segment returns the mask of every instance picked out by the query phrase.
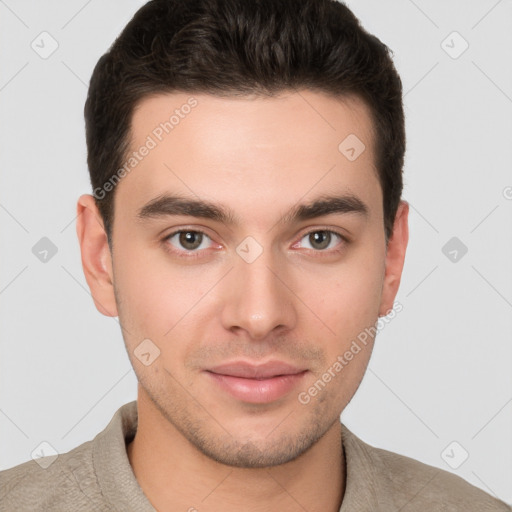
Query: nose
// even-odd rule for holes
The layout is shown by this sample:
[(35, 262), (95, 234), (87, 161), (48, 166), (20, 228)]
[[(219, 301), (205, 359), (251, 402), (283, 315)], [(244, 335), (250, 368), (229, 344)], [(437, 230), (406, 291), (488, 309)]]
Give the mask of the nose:
[(297, 313), (289, 283), (286, 275), (284, 262), (279, 267), (276, 261), (272, 259), (271, 251), (264, 251), (258, 258), (250, 263), (235, 255), (234, 269), (229, 273), (228, 280), (222, 284), (227, 288), (221, 317), (224, 328), (232, 332), (243, 331), (252, 339), (259, 340), (266, 338), (270, 334), (281, 333), (294, 327), (297, 320)]

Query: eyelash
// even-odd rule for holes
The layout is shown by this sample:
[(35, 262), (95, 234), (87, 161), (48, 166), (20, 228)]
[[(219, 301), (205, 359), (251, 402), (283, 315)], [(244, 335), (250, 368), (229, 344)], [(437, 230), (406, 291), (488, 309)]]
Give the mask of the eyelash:
[[(178, 257), (190, 259), (194, 259), (204, 257), (204, 253), (207, 249), (191, 251), (184, 250), (177, 250), (173, 248), (169, 241), (171, 238), (177, 234), (189, 232), (201, 234), (211, 239), (207, 233), (198, 229), (179, 229), (165, 236), (161, 241), (163, 244), (166, 251), (171, 254)], [(333, 255), (341, 252), (346, 244), (350, 243), (350, 241), (344, 234), (332, 229), (315, 229), (301, 235), (299, 241), (305, 237), (314, 233), (321, 232), (331, 233), (339, 237), (341, 241), (335, 249), (319, 250), (307, 249), (305, 250), (313, 252), (319, 257)]]

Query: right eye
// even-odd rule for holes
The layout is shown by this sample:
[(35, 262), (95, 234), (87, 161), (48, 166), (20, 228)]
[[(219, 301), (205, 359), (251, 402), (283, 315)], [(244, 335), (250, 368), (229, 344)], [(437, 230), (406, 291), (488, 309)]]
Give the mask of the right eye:
[(164, 241), (168, 241), (173, 246), (180, 252), (198, 252), (199, 250), (208, 249), (211, 245), (212, 241), (209, 236), (202, 232), (193, 230), (180, 230), (182, 231), (177, 231), (165, 237)]

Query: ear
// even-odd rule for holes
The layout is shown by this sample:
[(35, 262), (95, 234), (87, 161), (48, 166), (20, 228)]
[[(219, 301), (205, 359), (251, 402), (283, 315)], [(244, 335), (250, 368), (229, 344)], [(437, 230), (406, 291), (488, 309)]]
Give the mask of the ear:
[(386, 316), (391, 309), (398, 290), (401, 278), (409, 235), (408, 230), (408, 220), (409, 206), (406, 201), (401, 201), (397, 210), (394, 223), (392, 235), (388, 242), (385, 266), (385, 274), (379, 312), (379, 316)]
[(80, 246), (83, 271), (96, 307), (101, 314), (108, 316), (118, 316), (113, 285), (112, 259), (104, 225), (93, 195), (85, 194), (79, 197), (77, 204), (77, 221), (76, 228)]

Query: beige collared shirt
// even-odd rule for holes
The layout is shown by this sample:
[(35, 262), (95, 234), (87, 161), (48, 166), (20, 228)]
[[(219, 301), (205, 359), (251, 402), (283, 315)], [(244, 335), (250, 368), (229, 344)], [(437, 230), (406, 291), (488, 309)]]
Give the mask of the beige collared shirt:
[[(122, 406), (114, 415), (108, 426), (93, 439), (64, 454), (59, 454), (55, 461), (45, 469), (32, 460), (4, 471), (0, 472), (0, 512), (83, 512), (87, 511), (156, 512), (138, 484), (127, 457), (126, 446), (134, 437), (137, 426), (137, 403), (133, 401)], [(427, 512), (492, 512), (511, 512), (512, 508), (453, 474), (388, 451), (372, 447), (358, 438), (342, 424), (342, 432), (347, 468), (346, 488), (340, 512)]]

